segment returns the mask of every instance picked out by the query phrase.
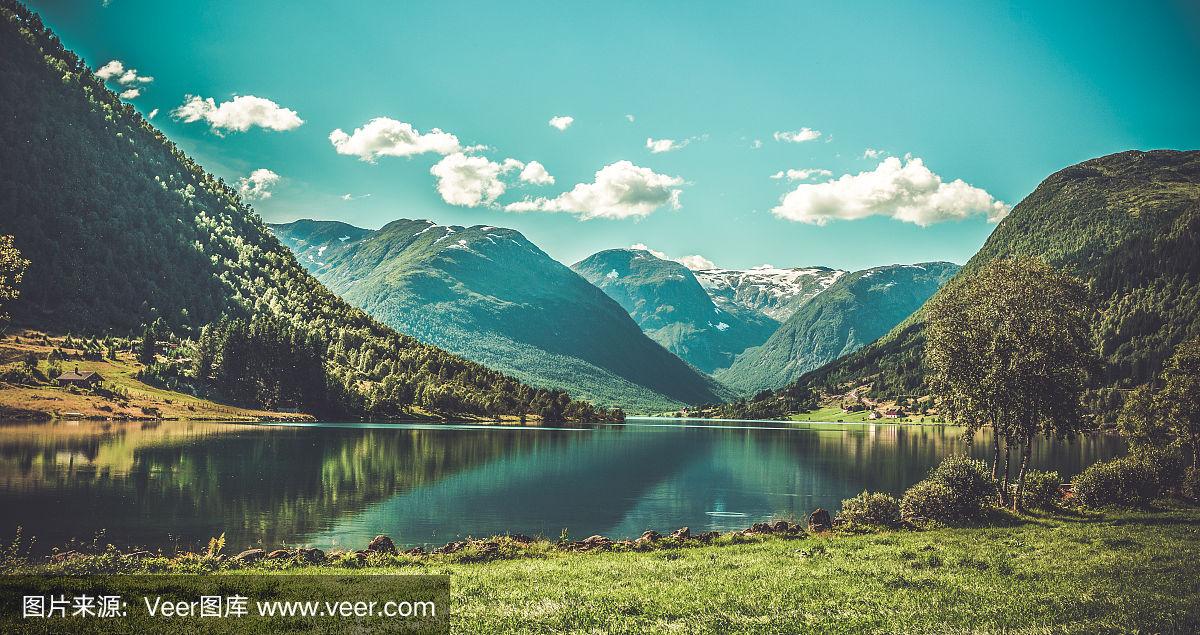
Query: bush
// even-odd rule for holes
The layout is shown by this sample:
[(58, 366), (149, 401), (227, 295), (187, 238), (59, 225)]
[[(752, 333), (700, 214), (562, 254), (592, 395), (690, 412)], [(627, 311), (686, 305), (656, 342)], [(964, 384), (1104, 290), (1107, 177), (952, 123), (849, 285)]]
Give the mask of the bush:
[(890, 528), (899, 527), (902, 523), (899, 500), (888, 494), (879, 492), (871, 493), (864, 491), (859, 495), (852, 498), (843, 500), (841, 510), (838, 515), (839, 519), (852, 527), (885, 527)]
[(1075, 494), (1084, 505), (1095, 507), (1110, 506), (1137, 506), (1144, 505), (1183, 484), (1185, 475), (1185, 460), (1177, 448), (1149, 448), (1138, 448), (1126, 456), (1092, 465), (1083, 471), (1074, 481)]
[(1022, 504), (1030, 508), (1045, 509), (1051, 509), (1060, 499), (1060, 486), (1062, 482), (1060, 474), (1056, 471), (1029, 470), (1026, 474), (1022, 499)]
[(930, 473), (929, 477), (909, 489), (904, 495), (900, 504), (900, 512), (904, 521), (916, 524), (930, 522), (950, 524), (980, 516), (994, 491), (994, 484), (983, 462), (963, 455), (953, 455), (944, 459), (942, 463)]

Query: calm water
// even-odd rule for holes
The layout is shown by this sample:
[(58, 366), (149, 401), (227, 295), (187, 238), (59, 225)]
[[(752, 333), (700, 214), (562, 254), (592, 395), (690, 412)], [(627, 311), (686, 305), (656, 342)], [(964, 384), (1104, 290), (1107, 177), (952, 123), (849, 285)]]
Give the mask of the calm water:
[[(565, 529), (575, 538), (595, 534), (629, 538), (649, 529), (731, 530), (779, 515), (805, 515), (817, 506), (836, 509), (841, 500), (868, 488), (898, 494), (923, 477), (941, 456), (966, 449), (959, 428), (864, 424), (709, 424), (632, 421), (626, 425), (565, 429), (411, 425), (331, 424), (300, 426), (167, 422), (149, 424), (79, 422), (0, 425), (0, 540), (8, 540), (19, 526), (37, 539), (36, 553), (105, 531), (104, 541), (122, 546), (191, 547), (225, 531), (229, 547), (300, 545), (361, 548), (376, 534), (385, 533), (404, 545), (440, 544), (459, 537), (518, 532), (556, 537)], [(1070, 474), (1122, 450), (1119, 438), (1091, 435), (1070, 442), (1038, 443), (1033, 464)], [(986, 455), (991, 438), (979, 435), (972, 453)]]

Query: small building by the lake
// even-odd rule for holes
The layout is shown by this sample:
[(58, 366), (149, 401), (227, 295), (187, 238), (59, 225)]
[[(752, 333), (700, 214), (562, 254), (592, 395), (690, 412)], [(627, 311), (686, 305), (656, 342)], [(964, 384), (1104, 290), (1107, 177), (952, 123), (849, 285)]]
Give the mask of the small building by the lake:
[(90, 388), (94, 387), (103, 381), (103, 377), (98, 373), (94, 371), (81, 371), (77, 368), (73, 371), (63, 372), (56, 380), (59, 386), (75, 386), (85, 388)]

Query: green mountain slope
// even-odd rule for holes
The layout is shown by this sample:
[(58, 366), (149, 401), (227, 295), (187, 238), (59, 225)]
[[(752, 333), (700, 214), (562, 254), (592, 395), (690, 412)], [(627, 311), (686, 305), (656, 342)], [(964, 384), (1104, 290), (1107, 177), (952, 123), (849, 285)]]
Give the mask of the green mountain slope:
[(557, 387), (602, 404), (644, 411), (656, 411), (720, 399), (727, 394), (710, 378), (703, 375), (645, 336), (621, 307), (570, 269), (554, 260), (515, 230), (486, 226), (442, 226), (425, 220), (397, 220), (374, 232), (315, 220), (272, 226), (273, 230), (332, 291), (398, 330), (494, 368), (501, 369), (535, 385)]
[[(1050, 175), (1002, 221), (977, 255), (965, 265), (959, 275), (964, 276), (998, 257), (1039, 257), (1086, 280), (1094, 290), (1100, 311), (1093, 325), (1104, 364), (1093, 380), (1092, 403), (1098, 405), (1119, 399), (1112, 390), (1147, 383), (1159, 373), (1165, 360), (1180, 341), (1200, 334), (1200, 151), (1128, 151), (1083, 162)], [(920, 312), (874, 344), (799, 378), (797, 388), (869, 383), (877, 397), (924, 392), (921, 370), (923, 332)]]
[(646, 250), (614, 249), (597, 253), (572, 266), (575, 271), (610, 296), (628, 312), (647, 335), (700, 370), (709, 372), (728, 366), (737, 354), (766, 340), (779, 325), (775, 320), (731, 302), (717, 305), (691, 271), (679, 263), (658, 258)]
[[(12, 308), (15, 320), (29, 326), (81, 333), (128, 332), (160, 318), (165, 329), (197, 339), (194, 362), (167, 364), (153, 370), (159, 379), (266, 402), (298, 401), (313, 412), (400, 417), (427, 411), (446, 415), (538, 412), (553, 416), (591, 417), (587, 404), (573, 403), (564, 394), (532, 389), (504, 375), (394, 332), (336, 297), (305, 271), (231, 188), (202, 169), (113, 93), (30, 12), (11, 0), (0, 0), (0, 85), (4, 106), (0, 122), (0, 234), (14, 234), (17, 247), (32, 261), (19, 300)], [(201, 332), (224, 316), (230, 318)]]
[(763, 390), (783, 387), (807, 372), (854, 351), (876, 340), (913, 313), (959, 270), (958, 265), (944, 262), (879, 267), (847, 274), (803, 305), (762, 345), (743, 352), (730, 367), (717, 373), (716, 377), (731, 388), (748, 395)]

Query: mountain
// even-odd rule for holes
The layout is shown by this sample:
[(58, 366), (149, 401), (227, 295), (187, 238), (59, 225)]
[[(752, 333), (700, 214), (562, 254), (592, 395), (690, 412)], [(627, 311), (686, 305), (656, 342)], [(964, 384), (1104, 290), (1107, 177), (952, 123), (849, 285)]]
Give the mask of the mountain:
[[(1116, 390), (1153, 381), (1178, 342), (1200, 334), (1200, 151), (1155, 150), (1119, 152), (1065, 168), (1049, 176), (1000, 223), (981, 249), (957, 275), (968, 276), (991, 260), (1003, 257), (1038, 257), (1085, 280), (1094, 291), (1099, 310), (1093, 324), (1104, 366), (1094, 375), (1088, 400), (1094, 411), (1112, 411), (1122, 398)], [(924, 337), (920, 311), (876, 343), (799, 378), (796, 389), (870, 383), (877, 397), (924, 392), (921, 370)]]
[(752, 394), (761, 390), (780, 388), (797, 379), (800, 375), (859, 349), (882, 336), (913, 313), (959, 270), (958, 265), (944, 261), (910, 265), (883, 266), (839, 276), (833, 284), (802, 305), (764, 344), (742, 353), (730, 367), (715, 374), (719, 380), (743, 394)]
[(709, 295), (693, 273), (680, 263), (659, 258), (647, 251), (636, 249), (613, 249), (597, 253), (571, 266), (574, 270), (621, 305), (647, 335), (700, 370), (709, 372), (728, 366), (737, 354), (764, 341), (779, 325), (774, 320), (733, 302), (718, 304)]
[(335, 222), (305, 220), (271, 227), (274, 234), (295, 251), (301, 262), (335, 293), (400, 331), (536, 385), (561, 388), (598, 403), (645, 411), (658, 411), (722, 399), (727, 394), (715, 383), (648, 338), (620, 306), (573, 271), (553, 259), (515, 230), (486, 226), (442, 226), (426, 220), (397, 220), (374, 232)]
[(10, 309), (17, 324), (78, 334), (129, 333), (147, 326), (148, 352), (165, 333), (184, 336), (184, 349), (147, 367), (148, 379), (251, 404), (271, 406), (294, 402), (310, 411), (335, 415), (388, 417), (540, 414), (549, 419), (594, 417), (591, 405), (571, 401), (565, 393), (530, 388), (507, 376), (395, 332), (335, 296), (303, 268), (232, 188), (200, 167), (114, 93), (31, 12), (12, 0), (0, 0), (0, 88), (5, 106), (0, 122), (0, 234), (13, 234), (17, 248), (31, 261), (19, 299)]
[(696, 278), (717, 304), (723, 308), (737, 305), (769, 317), (783, 323), (805, 303), (830, 286), (848, 272), (823, 267), (777, 268), (770, 265), (762, 265), (748, 270), (709, 269), (694, 272)]

